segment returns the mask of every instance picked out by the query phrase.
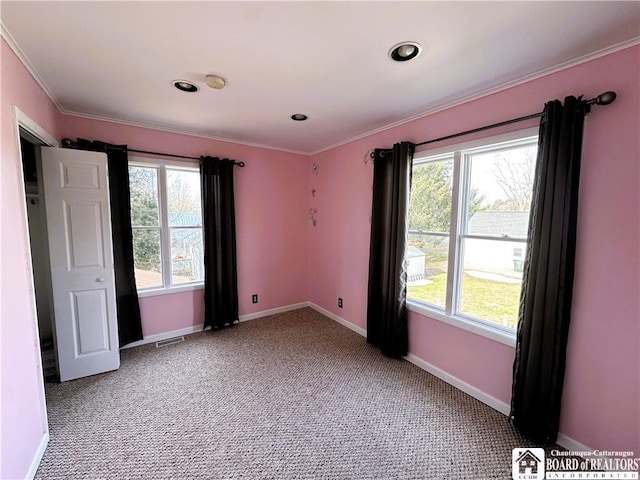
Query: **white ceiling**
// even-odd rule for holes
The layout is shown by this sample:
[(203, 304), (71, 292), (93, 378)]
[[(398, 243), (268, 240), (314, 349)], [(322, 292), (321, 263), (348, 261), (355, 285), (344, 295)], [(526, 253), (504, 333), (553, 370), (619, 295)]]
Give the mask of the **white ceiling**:
[[(640, 2), (180, 2), (45, 2), (1, 1), (0, 9), (5, 36), (14, 42), (60, 111), (306, 153), (315, 152), (392, 124), (522, 80), (607, 48), (636, 43), (640, 34)], [(386, 56), (390, 46), (405, 40), (421, 42), (424, 51), (416, 60), (404, 63), (393, 62)], [(185, 78), (202, 87), (198, 93), (188, 94), (175, 90), (170, 81)], [(221, 75), (228, 81), (225, 90), (213, 90), (204, 84), (207, 73)], [(294, 122), (289, 117), (296, 112), (309, 115), (307, 122)]]

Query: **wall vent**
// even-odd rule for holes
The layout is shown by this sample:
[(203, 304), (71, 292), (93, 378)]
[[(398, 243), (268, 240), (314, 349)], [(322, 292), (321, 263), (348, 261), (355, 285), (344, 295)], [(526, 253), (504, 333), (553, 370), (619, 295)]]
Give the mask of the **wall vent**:
[(184, 336), (178, 336), (180, 337), (176, 337), (159, 341), (154, 344), (156, 344), (156, 348), (158, 348), (178, 343), (180, 343), (185, 341)]

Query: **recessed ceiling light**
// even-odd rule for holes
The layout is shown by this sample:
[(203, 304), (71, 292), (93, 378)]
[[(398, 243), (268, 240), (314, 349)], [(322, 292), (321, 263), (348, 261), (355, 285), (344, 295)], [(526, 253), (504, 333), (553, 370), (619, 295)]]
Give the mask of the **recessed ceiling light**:
[(191, 93), (194, 92), (198, 91), (199, 89), (196, 85), (188, 81), (184, 80), (175, 80), (172, 82), (175, 87), (176, 88), (182, 91)]
[(308, 117), (307, 115), (298, 113), (291, 116), (291, 119), (295, 121), (304, 121), (308, 119)]
[(410, 60), (417, 57), (421, 53), (422, 49), (421, 45), (417, 42), (407, 41), (395, 45), (389, 50), (388, 54), (391, 59), (395, 61), (402, 62)]
[(207, 75), (206, 78), (206, 82), (209, 87), (215, 89), (221, 89), (225, 87), (226, 83), (226, 81), (222, 77), (214, 75)]

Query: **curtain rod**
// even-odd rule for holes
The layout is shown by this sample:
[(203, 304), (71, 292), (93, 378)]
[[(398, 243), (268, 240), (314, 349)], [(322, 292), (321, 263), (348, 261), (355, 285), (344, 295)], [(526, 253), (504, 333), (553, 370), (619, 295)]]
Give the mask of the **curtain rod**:
[[(465, 131), (414, 144), (414, 146), (420, 146), (450, 139), (475, 133), (503, 126), (528, 120), (544, 116), (544, 112), (540, 112), (520, 117)], [(612, 103), (616, 98), (616, 92), (608, 91), (592, 99), (584, 101), (583, 102), (586, 107), (585, 113), (589, 112), (592, 105), (607, 105)], [(374, 152), (371, 152), (369, 157), (374, 158)]]
[[(200, 160), (200, 157), (187, 156), (158, 152), (127, 148), (128, 152), (142, 153), (170, 157), (187, 159)], [(63, 138), (61, 142), (64, 147), (68, 148), (72, 148), (77, 146), (77, 142), (74, 141), (68, 138)], [(233, 164), (238, 166), (242, 169), (245, 165), (245, 162), (239, 162), (233, 161)], [(113, 146), (107, 146), (107, 148), (120, 148)]]
[(487, 130), (492, 129), (511, 124), (516, 123), (522, 122), (527, 120), (542, 117), (544, 114), (544, 112), (540, 112), (525, 116), (516, 118), (477, 128), (454, 134), (449, 135), (426, 141), (421, 142), (413, 145), (416, 146), (420, 146), (441, 141), (471, 134)]

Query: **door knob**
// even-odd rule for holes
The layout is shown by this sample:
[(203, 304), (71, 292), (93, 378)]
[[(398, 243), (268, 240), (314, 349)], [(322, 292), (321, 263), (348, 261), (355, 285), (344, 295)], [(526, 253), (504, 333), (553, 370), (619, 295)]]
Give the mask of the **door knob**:
[(102, 283), (105, 280), (104, 277), (98, 277), (97, 279), (96, 277), (96, 282)]

